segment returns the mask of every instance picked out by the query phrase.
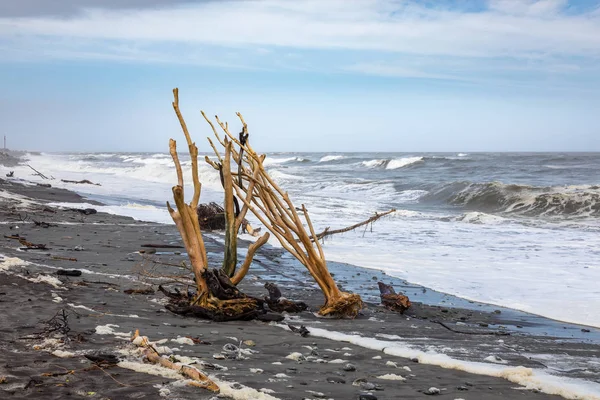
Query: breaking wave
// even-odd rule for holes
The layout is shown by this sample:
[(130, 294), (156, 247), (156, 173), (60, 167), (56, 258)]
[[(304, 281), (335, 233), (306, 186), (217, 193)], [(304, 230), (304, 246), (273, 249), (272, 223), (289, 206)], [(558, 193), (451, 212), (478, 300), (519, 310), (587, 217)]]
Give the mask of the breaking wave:
[(339, 155), (328, 155), (323, 157), (318, 161), (321, 163), (339, 160), (346, 158), (345, 156)]
[(424, 161), (424, 157), (405, 157), (407, 158), (387, 159), (376, 159), (362, 162), (362, 165), (369, 168), (384, 168), (390, 170), (396, 169), (408, 166), (417, 163)]
[(534, 186), (511, 184), (505, 184), (498, 182), (475, 183), (467, 182), (455, 182), (443, 186), (422, 197), (420, 201), (429, 202), (439, 200), (469, 209), (486, 212), (514, 214), (526, 216), (555, 216), (600, 217), (600, 186), (583, 185), (573, 186), (538, 187)]
[(262, 165), (266, 166), (273, 165), (277, 165), (292, 162), (306, 162), (310, 161), (310, 160), (300, 157), (275, 158), (271, 157), (267, 157)]

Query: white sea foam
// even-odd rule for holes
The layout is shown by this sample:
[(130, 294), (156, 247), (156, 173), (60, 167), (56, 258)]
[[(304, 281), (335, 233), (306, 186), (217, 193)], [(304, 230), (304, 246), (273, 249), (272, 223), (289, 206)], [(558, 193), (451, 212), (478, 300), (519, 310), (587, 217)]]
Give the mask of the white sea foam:
[(11, 268), (25, 266), (29, 264), (28, 262), (19, 258), (15, 257), (8, 257), (2, 254), (0, 254), (0, 271), (7, 271), (11, 269)]
[(373, 168), (382, 166), (386, 164), (388, 160), (384, 159), (373, 159), (375, 160), (364, 161), (363, 160), (362, 165), (369, 168)]

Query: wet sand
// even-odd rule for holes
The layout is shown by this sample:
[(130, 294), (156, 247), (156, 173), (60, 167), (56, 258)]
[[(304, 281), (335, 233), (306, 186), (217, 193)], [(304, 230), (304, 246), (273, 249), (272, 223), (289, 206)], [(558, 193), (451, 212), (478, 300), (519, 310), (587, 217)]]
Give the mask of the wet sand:
[[(139, 273), (178, 274), (179, 268), (158, 263), (179, 264), (186, 256), (172, 251), (140, 254), (142, 243), (181, 244), (176, 227), (135, 221), (129, 218), (99, 213), (90, 215), (45, 206), (45, 201), (76, 202), (82, 198), (70, 191), (0, 182), (0, 228), (4, 236), (19, 234), (31, 242), (47, 244), (48, 250), (21, 251), (17, 240), (0, 238), (0, 312), (2, 316), (0, 376), (6, 379), (0, 386), (0, 398), (58, 399), (66, 396), (115, 399), (136, 398), (210, 399), (216, 395), (193, 387), (178, 384), (174, 379), (137, 372), (124, 367), (144, 368), (142, 358), (127, 338), (137, 329), (154, 341), (166, 339), (175, 360), (205, 363), (202, 369), (219, 380), (230, 382), (232, 398), (274, 398), (287, 399), (321, 398), (350, 399), (416, 399), (430, 397), (424, 392), (433, 387), (439, 389), (439, 399), (558, 399), (564, 397), (542, 393), (533, 385), (528, 389), (506, 379), (426, 364), (435, 361), (432, 351), (455, 359), (495, 366), (521, 366), (561, 376), (599, 381), (600, 375), (598, 329), (582, 333), (581, 328), (499, 308), (471, 303), (406, 283), (403, 288), (415, 304), (403, 317), (377, 305), (376, 280), (392, 281), (398, 289), (403, 283), (380, 273), (332, 262), (330, 268), (345, 289), (359, 291), (370, 304), (355, 321), (316, 318), (311, 311), (289, 316), (285, 322), (296, 326), (305, 325), (312, 333), (306, 338), (287, 330), (285, 324), (268, 324), (257, 321), (218, 323), (178, 316), (165, 310), (163, 294), (129, 295), (123, 291), (132, 288), (155, 288), (166, 279), (151, 279)], [(268, 248), (261, 252), (241, 286), (246, 293), (262, 297), (268, 294), (262, 285), (269, 280), (278, 283), (287, 298), (306, 301), (315, 312), (324, 298), (307, 277), (307, 273), (278, 249)], [(52, 342), (47, 321), (63, 309), (68, 316), (68, 336), (58, 334)], [(220, 266), (221, 236), (212, 232), (205, 236), (211, 265)], [(98, 367), (84, 356), (99, 353), (115, 354), (122, 362), (116, 366)], [(399, 345), (421, 353), (418, 357), (403, 357), (389, 353)], [(78, 277), (56, 276), (57, 269), (78, 269), (84, 273)], [(22, 197), (11, 201), (10, 191), (37, 201), (23, 206)], [(235, 354), (223, 350), (230, 343), (243, 349)], [(189, 340), (171, 341), (185, 335), (198, 340), (197, 344), (186, 344)], [(338, 332), (337, 337), (348, 341), (328, 340), (329, 332)], [(33, 220), (51, 223), (49, 228), (34, 225)], [(239, 385), (253, 389), (244, 397)], [(379, 340), (376, 344), (359, 339), (367, 337)], [(555, 334), (564, 326), (564, 335)], [(52, 257), (77, 259), (72, 261)]]

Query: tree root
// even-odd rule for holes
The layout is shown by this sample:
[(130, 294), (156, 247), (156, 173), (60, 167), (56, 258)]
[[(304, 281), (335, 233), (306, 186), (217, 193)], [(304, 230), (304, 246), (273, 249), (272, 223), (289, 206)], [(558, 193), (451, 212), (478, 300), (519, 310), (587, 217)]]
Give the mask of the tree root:
[(325, 305), (322, 306), (318, 313), (319, 315), (324, 316), (338, 318), (355, 318), (363, 307), (363, 302), (359, 295), (351, 293), (342, 292), (339, 296), (328, 299)]

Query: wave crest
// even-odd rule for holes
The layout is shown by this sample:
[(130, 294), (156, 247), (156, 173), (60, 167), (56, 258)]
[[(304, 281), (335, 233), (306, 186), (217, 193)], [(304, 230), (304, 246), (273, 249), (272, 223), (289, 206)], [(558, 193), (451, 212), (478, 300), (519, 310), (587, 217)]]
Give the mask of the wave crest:
[(366, 161), (364, 161), (360, 164), (368, 168), (384, 168), (390, 170), (401, 168), (417, 163), (424, 161), (424, 157), (404, 157), (406, 158), (388, 159), (377, 159)]
[(468, 183), (459, 190), (452, 193), (448, 199), (448, 203), (483, 211), (525, 215), (526, 216), (579, 216), (583, 217), (600, 216), (600, 186), (581, 185), (577, 186), (547, 187), (540, 187), (512, 184), (505, 184), (498, 182), (489, 182), (485, 183)]
[(329, 155), (322, 157), (319, 161), (319, 163), (321, 163), (339, 160), (346, 158), (345, 156), (341, 155)]

